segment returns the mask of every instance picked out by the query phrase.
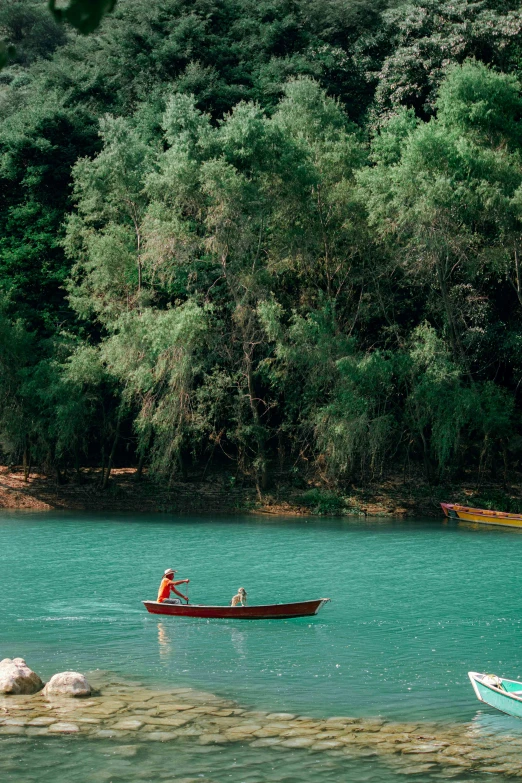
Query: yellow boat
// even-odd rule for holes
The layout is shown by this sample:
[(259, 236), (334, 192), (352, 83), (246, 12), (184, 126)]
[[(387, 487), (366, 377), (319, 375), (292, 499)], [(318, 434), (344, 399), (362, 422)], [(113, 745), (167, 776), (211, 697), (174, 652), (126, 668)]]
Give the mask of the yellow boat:
[(465, 521), (493, 525), (522, 527), (522, 515), (469, 507), (457, 504), (441, 503), (441, 506), (447, 518), (458, 519)]

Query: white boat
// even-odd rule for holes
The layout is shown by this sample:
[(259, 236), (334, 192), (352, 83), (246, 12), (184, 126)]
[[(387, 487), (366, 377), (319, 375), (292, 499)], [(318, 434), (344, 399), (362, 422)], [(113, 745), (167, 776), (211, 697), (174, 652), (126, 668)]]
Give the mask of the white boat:
[(484, 674), (473, 672), (467, 672), (476, 695), (479, 700), (503, 712), (512, 716), (522, 718), (522, 682), (515, 681), (499, 677), (492, 674)]

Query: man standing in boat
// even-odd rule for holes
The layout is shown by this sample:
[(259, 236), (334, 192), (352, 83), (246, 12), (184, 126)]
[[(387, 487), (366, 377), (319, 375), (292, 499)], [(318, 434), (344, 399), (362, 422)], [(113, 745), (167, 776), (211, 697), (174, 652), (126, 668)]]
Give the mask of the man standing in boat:
[(182, 602), (178, 599), (169, 599), (171, 591), (182, 598), (188, 603), (189, 599), (176, 589), (176, 585), (184, 583), (189, 583), (190, 579), (174, 580), (173, 578), (176, 571), (170, 568), (165, 571), (159, 588), (157, 602), (164, 603), (179, 604)]

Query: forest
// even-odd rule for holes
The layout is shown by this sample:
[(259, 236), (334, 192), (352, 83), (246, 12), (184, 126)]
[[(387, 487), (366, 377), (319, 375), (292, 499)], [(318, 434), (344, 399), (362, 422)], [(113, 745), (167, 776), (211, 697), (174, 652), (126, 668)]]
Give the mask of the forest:
[(522, 14), (518, 1), (496, 0), (121, 0), (89, 36), (54, 20), (43, 0), (11, 0), (0, 7), (0, 38), (12, 54), (0, 74), (0, 453), (3, 463), (45, 471), (63, 481), (87, 465), (102, 467), (104, 487), (114, 466), (136, 466), (163, 481), (225, 468), (264, 492), (278, 473), (317, 475), (331, 487), (378, 479), (391, 471), (416, 470), (434, 484), (466, 473), (502, 478), (522, 460)]

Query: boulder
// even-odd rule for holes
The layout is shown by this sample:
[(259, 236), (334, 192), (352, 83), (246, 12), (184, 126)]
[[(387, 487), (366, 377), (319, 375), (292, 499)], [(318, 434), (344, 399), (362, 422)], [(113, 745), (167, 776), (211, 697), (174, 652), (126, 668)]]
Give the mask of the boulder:
[(21, 658), (16, 658), (12, 659), (6, 658), (0, 661), (0, 693), (6, 694), (23, 695), (32, 694), (41, 690), (44, 685), (39, 676), (28, 667), (25, 661)]
[(91, 687), (83, 674), (69, 671), (55, 674), (46, 685), (43, 692), (45, 696), (87, 697), (91, 695)]

